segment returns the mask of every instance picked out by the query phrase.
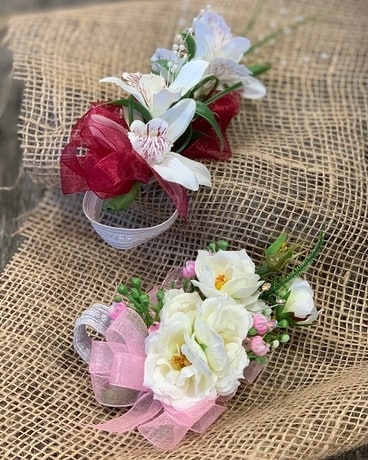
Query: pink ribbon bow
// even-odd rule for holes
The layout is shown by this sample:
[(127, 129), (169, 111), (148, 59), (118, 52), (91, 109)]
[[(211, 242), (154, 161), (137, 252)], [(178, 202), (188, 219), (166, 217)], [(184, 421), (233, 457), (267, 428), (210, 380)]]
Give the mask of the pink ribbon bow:
[(173, 449), (183, 438), (189, 430), (202, 433), (225, 411), (224, 400), (205, 400), (185, 411), (179, 411), (156, 400), (152, 391), (144, 386), (145, 340), (148, 334), (147, 328), (140, 316), (133, 309), (127, 308), (117, 317), (106, 331), (106, 342), (92, 341), (91, 358), (89, 368), (94, 392), (97, 400), (100, 404), (116, 407), (132, 406), (126, 413), (105, 423), (93, 425), (97, 429), (110, 432), (123, 433), (137, 428), (144, 437), (155, 446), (164, 449)]

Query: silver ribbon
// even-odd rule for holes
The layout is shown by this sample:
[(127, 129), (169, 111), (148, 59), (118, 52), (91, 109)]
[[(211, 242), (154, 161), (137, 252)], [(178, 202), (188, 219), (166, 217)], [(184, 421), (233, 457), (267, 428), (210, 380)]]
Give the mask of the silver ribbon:
[(88, 334), (87, 327), (91, 328), (95, 331), (103, 335), (111, 324), (113, 320), (109, 317), (108, 312), (109, 308), (105, 305), (96, 303), (82, 313), (75, 323), (73, 339), (73, 345), (75, 350), (82, 359), (88, 364), (90, 360), (92, 339)]

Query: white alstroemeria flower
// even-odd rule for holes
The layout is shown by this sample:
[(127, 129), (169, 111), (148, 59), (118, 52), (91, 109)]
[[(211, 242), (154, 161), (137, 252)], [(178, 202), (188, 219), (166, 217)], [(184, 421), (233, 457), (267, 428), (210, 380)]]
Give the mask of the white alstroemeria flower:
[(208, 8), (202, 15), (193, 21), (194, 36), (196, 44), (196, 51), (195, 58), (208, 61), (209, 65), (205, 74), (214, 74), (219, 80), (222, 85), (231, 85), (241, 82), (243, 86), (243, 97), (253, 99), (264, 97), (266, 90), (262, 82), (251, 76), (251, 72), (243, 65), (239, 64), (239, 61), (250, 47), (250, 41), (244, 37), (233, 37), (231, 30), (220, 15)]
[(292, 313), (298, 324), (309, 324), (315, 321), (318, 317), (318, 313), (313, 300), (313, 291), (308, 282), (299, 278), (298, 278), (293, 281), (289, 287), (290, 294), (284, 306), (283, 312)]
[(143, 105), (150, 112), (153, 117), (160, 117), (168, 110), (171, 105), (177, 101), (198, 83), (202, 78), (208, 66), (208, 62), (199, 59), (190, 62), (182, 66), (172, 82), (168, 86), (163, 76), (152, 74), (130, 73), (123, 73), (122, 79), (115, 77), (106, 77), (99, 82), (108, 83), (113, 83), (117, 85), (126, 92), (133, 95), (137, 101)]
[(166, 321), (160, 323), (160, 328), (147, 337), (145, 343), (146, 356), (144, 374), (144, 386), (151, 389), (156, 399), (178, 410), (185, 410), (206, 399), (215, 399), (217, 395), (215, 387), (216, 376), (209, 368), (205, 354), (203, 350), (193, 337), (193, 320), (183, 312), (176, 312)]
[(194, 319), (198, 312), (198, 309), (202, 302), (200, 295), (195, 291), (191, 293), (184, 292), (184, 289), (171, 289), (165, 292), (164, 303), (163, 307), (160, 312), (160, 322), (166, 322), (175, 312), (181, 312), (185, 313), (188, 317)]
[(196, 261), (195, 270), (198, 281), (194, 280), (191, 282), (199, 288), (206, 297), (217, 297), (223, 295), (228, 295), (238, 303), (247, 306), (253, 304), (258, 298), (259, 294), (258, 289), (263, 283), (255, 272), (255, 265), (245, 250), (235, 251), (226, 251), (220, 250), (214, 254), (207, 251), (199, 251)]
[(136, 120), (131, 124), (128, 136), (133, 147), (136, 152), (143, 157), (153, 170), (166, 181), (177, 183), (191, 190), (198, 190), (199, 185), (211, 185), (210, 173), (206, 167), (200, 163), (190, 159), (171, 151), (173, 144), (184, 132), (193, 118), (196, 107), (194, 99), (183, 99), (168, 110), (159, 118), (155, 118), (151, 120), (146, 124), (139, 120)]

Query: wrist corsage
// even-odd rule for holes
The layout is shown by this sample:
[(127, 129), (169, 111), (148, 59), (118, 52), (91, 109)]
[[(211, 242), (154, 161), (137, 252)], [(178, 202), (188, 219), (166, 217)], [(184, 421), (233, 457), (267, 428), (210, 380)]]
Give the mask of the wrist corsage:
[[(238, 112), (242, 96), (253, 99), (263, 97), (266, 91), (264, 85), (252, 75), (252, 71), (240, 62), (251, 46), (246, 37), (233, 37), (230, 29), (221, 16), (207, 7), (193, 22), (192, 26), (178, 35), (177, 41), (170, 50), (158, 48), (151, 58), (152, 70), (149, 74), (123, 72), (121, 78), (113, 77), (103, 78), (100, 82), (116, 84), (128, 97), (115, 100), (94, 102), (89, 110), (76, 124), (72, 130), (70, 141), (63, 151), (61, 157), (61, 180), (63, 192), (67, 194), (84, 191), (91, 191), (101, 199), (105, 210), (114, 211), (125, 209), (136, 199), (143, 185), (155, 181), (170, 197), (180, 215), (186, 218), (188, 213), (187, 190), (196, 191), (200, 185), (211, 186), (210, 171), (197, 160), (202, 158), (224, 160), (231, 156), (231, 150), (226, 138), (226, 129), (231, 120)], [(257, 74), (269, 67), (257, 67)]]
[[(76, 322), (74, 336), (74, 347), (83, 360), (88, 363), (95, 397), (100, 404), (115, 407), (131, 407), (123, 415), (94, 427), (101, 430), (118, 433), (138, 429), (152, 444), (163, 449), (173, 449), (189, 430), (202, 433), (226, 410), (226, 402), (233, 397), (242, 381), (251, 384), (268, 360), (272, 350), (289, 341), (292, 328), (308, 326), (315, 322), (319, 314), (313, 300), (313, 291), (308, 282), (300, 278), (301, 273), (312, 263), (322, 249), (323, 237), (321, 233), (314, 248), (303, 257), (303, 245), (288, 242), (286, 235), (282, 235), (266, 249), (263, 262), (257, 267), (244, 249), (236, 251), (227, 250), (228, 244), (224, 241), (210, 244), (207, 250), (199, 250), (196, 258), (171, 271), (162, 284), (145, 293), (142, 281), (136, 277), (132, 278), (129, 285), (120, 285), (111, 307), (95, 304), (81, 315)], [(92, 340), (87, 333), (87, 326), (100, 332), (106, 341)]]

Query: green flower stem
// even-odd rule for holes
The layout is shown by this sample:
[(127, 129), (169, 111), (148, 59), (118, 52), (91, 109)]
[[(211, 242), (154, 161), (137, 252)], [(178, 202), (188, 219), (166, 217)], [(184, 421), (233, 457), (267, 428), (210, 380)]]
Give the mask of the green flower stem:
[(288, 26), (282, 27), (271, 33), (262, 39), (257, 42), (249, 48), (246, 54), (247, 55), (251, 53), (256, 49), (262, 46), (280, 36), (284, 34), (285, 34), (285, 29), (293, 30), (298, 28), (300, 26), (306, 24), (306, 23), (316, 19), (316, 17), (314, 16), (309, 16), (300, 21), (296, 21)]
[(204, 104), (209, 105), (221, 98), (227, 94), (239, 89), (243, 86), (241, 82), (239, 82), (223, 90), (206, 100)]
[(245, 36), (252, 30), (258, 19), (261, 13), (263, 8), (266, 1), (267, 0), (258, 0), (253, 14), (249, 20), (243, 32), (244, 37)]

